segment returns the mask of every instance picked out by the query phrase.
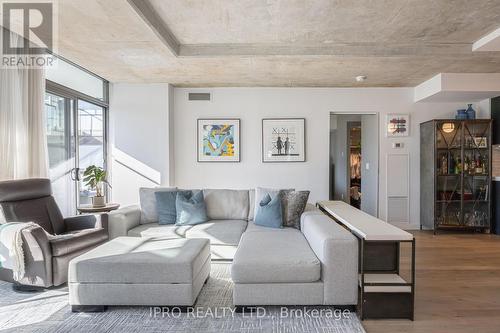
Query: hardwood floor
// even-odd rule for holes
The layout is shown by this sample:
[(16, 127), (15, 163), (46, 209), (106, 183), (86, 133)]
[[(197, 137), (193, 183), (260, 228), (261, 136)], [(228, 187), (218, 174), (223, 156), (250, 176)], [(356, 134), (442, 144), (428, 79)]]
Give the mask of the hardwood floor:
[(500, 236), (485, 234), (441, 234), (434, 236), (431, 232), (415, 231), (414, 234), (416, 238), (416, 284), (415, 321), (399, 320), (364, 320), (363, 325), (368, 333), (412, 332), (467, 333), (500, 333)]

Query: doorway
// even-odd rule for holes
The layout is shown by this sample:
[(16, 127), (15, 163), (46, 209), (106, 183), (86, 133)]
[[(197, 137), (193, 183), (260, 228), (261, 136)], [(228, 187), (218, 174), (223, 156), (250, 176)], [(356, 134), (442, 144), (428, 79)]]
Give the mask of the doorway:
[(330, 200), (341, 200), (373, 216), (378, 216), (378, 179), (379, 157), (379, 125), (378, 114), (372, 113), (368, 114), (352, 113), (331, 113), (330, 119)]
[(63, 215), (66, 216), (75, 215), (77, 205), (87, 204), (91, 203), (91, 197), (96, 194), (81, 181), (83, 172), (89, 165), (95, 165), (106, 169), (106, 150), (107, 146), (106, 135), (107, 124), (106, 107), (63, 92), (59, 92), (52, 90), (47, 90), (45, 97), (45, 108), (50, 177), (54, 196)]

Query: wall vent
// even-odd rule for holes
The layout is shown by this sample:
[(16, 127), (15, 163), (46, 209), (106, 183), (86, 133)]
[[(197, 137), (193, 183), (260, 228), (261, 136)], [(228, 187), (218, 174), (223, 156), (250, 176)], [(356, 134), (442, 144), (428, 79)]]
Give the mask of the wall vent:
[(188, 96), (188, 100), (191, 101), (210, 101), (211, 99), (211, 94), (209, 93), (189, 93)]

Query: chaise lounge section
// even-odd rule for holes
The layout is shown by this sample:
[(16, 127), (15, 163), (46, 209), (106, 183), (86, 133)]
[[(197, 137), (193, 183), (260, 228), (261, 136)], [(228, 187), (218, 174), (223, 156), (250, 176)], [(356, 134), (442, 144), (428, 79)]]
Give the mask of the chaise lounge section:
[(290, 228), (271, 230), (262, 230), (266, 228), (252, 228), (244, 233), (232, 264), (231, 275), (234, 283), (233, 304), (237, 306), (270, 305), (353, 305), (357, 304), (358, 244), (356, 238), (349, 232), (334, 222), (318, 210), (310, 210), (301, 215), (301, 230)]

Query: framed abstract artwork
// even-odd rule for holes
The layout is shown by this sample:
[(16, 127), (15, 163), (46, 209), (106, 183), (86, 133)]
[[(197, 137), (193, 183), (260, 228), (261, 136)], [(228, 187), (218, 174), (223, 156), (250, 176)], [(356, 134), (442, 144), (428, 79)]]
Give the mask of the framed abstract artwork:
[(240, 162), (240, 119), (198, 119), (197, 122), (197, 142), (198, 162)]
[(275, 118), (271, 119), (262, 119), (262, 162), (305, 162), (305, 118)]
[(386, 137), (404, 137), (409, 136), (410, 122), (410, 116), (407, 114), (388, 114), (386, 117)]

